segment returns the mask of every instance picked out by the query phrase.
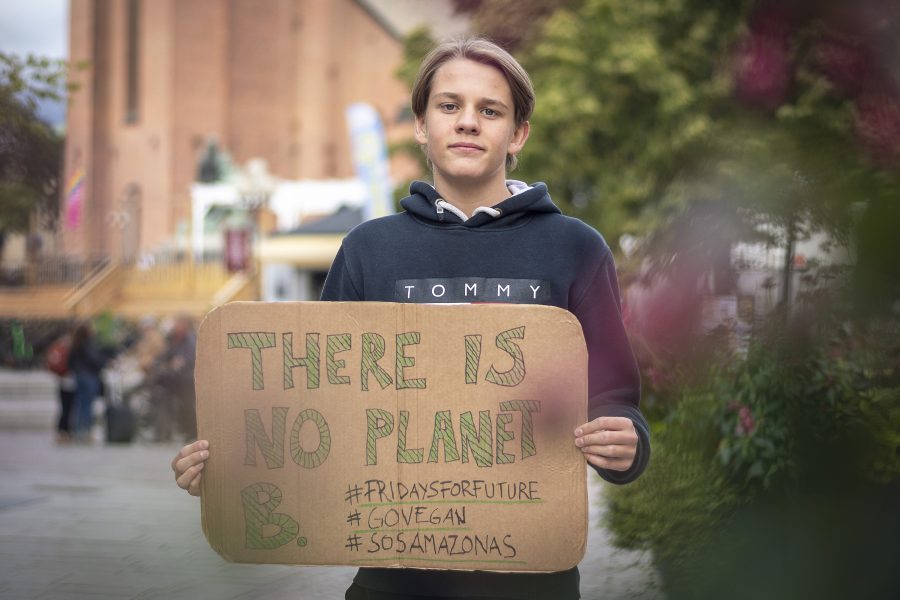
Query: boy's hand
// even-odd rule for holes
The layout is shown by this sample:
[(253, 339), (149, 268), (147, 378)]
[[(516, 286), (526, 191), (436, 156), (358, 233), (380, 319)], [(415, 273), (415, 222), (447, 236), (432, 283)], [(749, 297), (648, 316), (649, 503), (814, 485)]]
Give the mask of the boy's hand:
[(636, 455), (638, 436), (631, 419), (624, 417), (599, 417), (577, 428), (574, 433), (576, 446), (580, 448), (589, 463), (600, 468), (617, 471), (627, 471), (632, 465)]
[(205, 462), (209, 455), (209, 443), (205, 440), (199, 440), (182, 448), (172, 461), (171, 466), (174, 472), (177, 485), (193, 496), (200, 496), (200, 483)]

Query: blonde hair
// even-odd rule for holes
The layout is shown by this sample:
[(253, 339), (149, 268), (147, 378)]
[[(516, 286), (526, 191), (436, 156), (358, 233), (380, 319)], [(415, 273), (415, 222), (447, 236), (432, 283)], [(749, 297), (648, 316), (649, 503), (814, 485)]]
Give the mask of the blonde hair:
[[(535, 94), (529, 75), (514, 57), (498, 45), (484, 38), (473, 37), (446, 41), (433, 48), (424, 58), (419, 68), (412, 90), (411, 98), (412, 110), (417, 118), (424, 118), (433, 79), (438, 69), (451, 60), (462, 58), (496, 68), (502, 73), (510, 88), (513, 102), (515, 124), (517, 128), (529, 120), (533, 112), (535, 104)], [(516, 168), (517, 156), (508, 154), (506, 158), (507, 172)]]

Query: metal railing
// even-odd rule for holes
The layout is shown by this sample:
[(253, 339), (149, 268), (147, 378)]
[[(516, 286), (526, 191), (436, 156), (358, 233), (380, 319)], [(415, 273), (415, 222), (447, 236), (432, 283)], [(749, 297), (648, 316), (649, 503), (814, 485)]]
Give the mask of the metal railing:
[[(0, 288), (14, 288), (35, 285), (75, 286), (87, 279), (111, 262), (110, 256), (98, 256), (86, 258), (59, 255), (43, 257), (32, 262), (0, 266)], [(180, 268), (188, 265), (207, 266), (224, 263), (222, 253), (217, 251), (209, 251), (199, 256), (195, 256), (192, 262), (190, 253), (178, 250), (160, 250), (120, 263), (124, 266), (150, 270), (160, 267), (169, 267)]]
[(0, 268), (0, 287), (22, 287), (28, 285), (76, 285), (104, 266), (109, 263), (109, 257), (97, 257), (85, 259), (61, 256), (43, 258), (24, 264), (7, 266)]

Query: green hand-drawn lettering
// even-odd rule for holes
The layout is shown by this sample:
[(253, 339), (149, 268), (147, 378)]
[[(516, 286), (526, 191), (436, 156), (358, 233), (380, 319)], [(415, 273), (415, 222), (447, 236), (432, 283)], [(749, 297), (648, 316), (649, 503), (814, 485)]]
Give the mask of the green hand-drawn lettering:
[(245, 418), (246, 448), (244, 465), (256, 466), (256, 456), (255, 447), (259, 447), (265, 461), (267, 468), (271, 469), (283, 467), (284, 461), (284, 441), (286, 418), (288, 407), (272, 407), (272, 438), (268, 438), (258, 409), (248, 409), (244, 411)]
[(514, 439), (514, 433), (505, 428), (513, 419), (512, 415), (508, 413), (499, 413), (496, 422), (496, 464), (509, 464), (514, 462), (516, 456), (504, 452), (504, 445), (506, 441), (510, 441)]
[(433, 437), (428, 459), (428, 462), (438, 462), (438, 446), (442, 440), (444, 444), (444, 462), (450, 462), (459, 460), (459, 456), (452, 422), (450, 410), (436, 412), (435, 415)]
[(244, 333), (231, 333), (227, 334), (227, 349), (240, 348), (249, 349), (251, 352), (251, 364), (252, 368), (251, 373), (252, 389), (256, 390), (260, 390), (264, 389), (264, 382), (261, 355), (261, 349), (275, 347), (275, 332), (246, 332)]
[(385, 352), (385, 342), (383, 337), (376, 333), (362, 333), (361, 385), (361, 389), (368, 392), (368, 376), (370, 372), (373, 373), (382, 390), (393, 382), (388, 372), (379, 365), (377, 361), (383, 357)]
[(293, 333), (283, 333), (282, 338), (284, 359), (283, 364), (283, 383), (285, 391), (294, 387), (293, 376), (293, 369), (297, 367), (306, 367), (307, 389), (318, 389), (320, 381), (320, 366), (319, 333), (306, 333), (306, 357), (293, 357)]
[(424, 448), (410, 449), (406, 449), (407, 433), (407, 429), (409, 418), (409, 412), (401, 410), (399, 415), (398, 438), (397, 459), (398, 463), (421, 463), (423, 459)]
[[(323, 416), (314, 409), (306, 409), (301, 412), (296, 419), (292, 428), (290, 440), (290, 452), (295, 463), (304, 468), (310, 469), (315, 468), (322, 464), (329, 455), (331, 443), (330, 430)], [(316, 425), (318, 432), (318, 445), (315, 451), (310, 452), (303, 449), (300, 442), (300, 432), (303, 425), (307, 421), (311, 421)]]
[(540, 411), (541, 406), (540, 401), (530, 400), (514, 400), (512, 401), (505, 401), (500, 403), (501, 410), (508, 411), (519, 410), (522, 414), (522, 419), (521, 450), (523, 459), (532, 456), (536, 454), (536, 448), (534, 440), (534, 435), (533, 422), (531, 413)]
[(478, 377), (478, 370), (480, 359), (482, 343), (482, 335), (467, 335), (464, 337), (465, 349), (465, 384), (476, 384)]
[(468, 463), (469, 447), (478, 467), (490, 467), (493, 463), (493, 430), (489, 410), (480, 410), (479, 415), (479, 425), (477, 437), (472, 413), (468, 412), (462, 413), (460, 417), (461, 449), (461, 459), (463, 463)]
[(350, 384), (350, 377), (345, 375), (338, 375), (339, 369), (345, 368), (345, 361), (342, 359), (336, 359), (335, 354), (346, 351), (351, 350), (351, 334), (345, 333), (346, 334), (328, 335), (326, 339), (326, 366), (329, 384)]
[(387, 436), (393, 431), (394, 423), (394, 416), (389, 412), (382, 409), (366, 409), (367, 423), (366, 454), (366, 465), (373, 465), (377, 464), (377, 460), (376, 443), (377, 439)]
[[(273, 484), (261, 482), (248, 486), (241, 491), (241, 496), (245, 520), (245, 538), (247, 547), (253, 549), (273, 549), (281, 546), (289, 542), (296, 537), (299, 531), (299, 523), (287, 515), (273, 512), (276, 507), (282, 502), (282, 491)], [(265, 525), (273, 526), (277, 529), (277, 533), (268, 536), (264, 535), (263, 529)]]
[(409, 345), (415, 345), (420, 343), (420, 333), (416, 332), (409, 332), (396, 335), (396, 385), (397, 389), (426, 389), (426, 378), (405, 379), (403, 372), (404, 367), (411, 367), (415, 365), (415, 358), (406, 356), (405, 351), (405, 347)]
[(516, 328), (505, 331), (497, 335), (495, 342), (497, 347), (505, 351), (513, 358), (514, 364), (508, 371), (501, 373), (497, 372), (492, 364), (491, 367), (485, 378), (489, 382), (508, 387), (512, 387), (521, 383), (525, 376), (525, 366), (523, 353), (521, 349), (512, 339), (524, 339), (525, 331), (525, 327), (521, 326)]

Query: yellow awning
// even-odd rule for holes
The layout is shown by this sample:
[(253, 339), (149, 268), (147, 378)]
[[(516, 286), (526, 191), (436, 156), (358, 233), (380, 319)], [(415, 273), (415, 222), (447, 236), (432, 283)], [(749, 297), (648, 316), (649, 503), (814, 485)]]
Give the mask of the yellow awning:
[(317, 270), (328, 270), (341, 244), (344, 234), (304, 234), (302, 235), (283, 235), (268, 237), (261, 240), (259, 247), (259, 259), (262, 264), (290, 264), (298, 267)]

